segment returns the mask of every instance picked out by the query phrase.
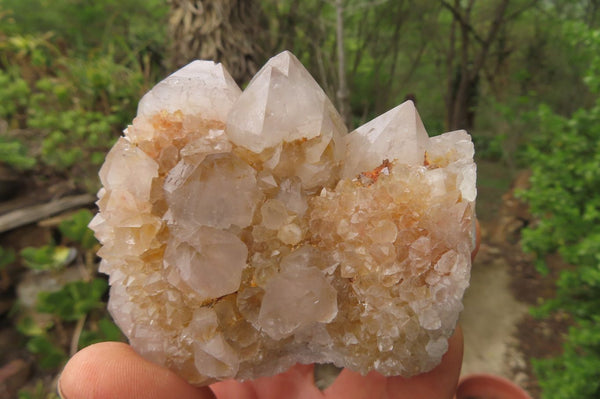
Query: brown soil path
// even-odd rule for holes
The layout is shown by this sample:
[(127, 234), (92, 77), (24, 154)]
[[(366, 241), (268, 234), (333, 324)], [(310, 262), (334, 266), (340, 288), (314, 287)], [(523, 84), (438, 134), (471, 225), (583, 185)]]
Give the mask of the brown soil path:
[(514, 195), (515, 191), (527, 188), (529, 176), (527, 172), (518, 173), (511, 179), (505, 169), (494, 163), (478, 162), (478, 214), (482, 232), (481, 248), (472, 268), (471, 284), (465, 295), (463, 303), (465, 307), (460, 320), (464, 332), (465, 348), (462, 376), (473, 373), (489, 373), (505, 377), (521, 386), (535, 399), (540, 398), (541, 392), (530, 359), (557, 356), (561, 351), (562, 339), (570, 324), (569, 316), (558, 313), (546, 319), (535, 319), (529, 314), (529, 310), (554, 295), (556, 281), (561, 271), (569, 267), (557, 256), (547, 257), (547, 263), (550, 273), (544, 277), (535, 269), (533, 257), (522, 252), (521, 245), (521, 230), (533, 221), (526, 206)]
[(517, 331), (517, 325), (520, 320), (527, 312), (529, 306), (515, 298), (510, 287), (511, 282), (510, 267), (497, 248), (483, 244), (478, 258), (473, 266), (471, 276), (471, 284), (466, 293), (463, 301), (465, 308), (461, 315), (460, 322), (464, 332), (465, 346), (462, 376), (474, 373), (489, 373), (502, 376), (519, 383), (523, 383), (524, 374), (515, 375), (514, 369), (519, 366), (524, 367), (525, 360), (522, 353), (518, 352), (518, 341), (514, 336)]

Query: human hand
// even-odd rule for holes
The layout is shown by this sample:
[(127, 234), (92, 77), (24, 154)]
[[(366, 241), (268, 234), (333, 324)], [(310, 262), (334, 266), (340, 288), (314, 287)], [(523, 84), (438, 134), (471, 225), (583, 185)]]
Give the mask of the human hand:
[(453, 396), (460, 372), (463, 348), (462, 331), (458, 328), (450, 339), (448, 352), (444, 356), (441, 364), (431, 371), (411, 378), (393, 377), (387, 378), (376, 372), (371, 372), (366, 376), (344, 369), (332, 385), (322, 392), (315, 386), (313, 378), (313, 365), (296, 365), (286, 372), (272, 377), (264, 377), (253, 381), (241, 382), (230, 380), (214, 384), (208, 387), (194, 388), (171, 371), (145, 360), (124, 343), (110, 342), (99, 343), (86, 348), (75, 355), (67, 364), (59, 380), (59, 392), (64, 399), (208, 399), (273, 399), (277, 398), (304, 399), (326, 398), (331, 399), (351, 399), (408, 398), (412, 399), (449, 398)]
[[(217, 383), (207, 387), (195, 388), (171, 371), (146, 360), (133, 351), (131, 347), (123, 343), (106, 342), (93, 345), (80, 351), (67, 363), (59, 381), (59, 392), (64, 399), (198, 399), (277, 399), (281, 398), (298, 399), (441, 399), (453, 397), (460, 373), (463, 351), (463, 338), (461, 330), (459, 326), (449, 341), (449, 349), (438, 366), (431, 371), (411, 378), (395, 377), (385, 377), (375, 371), (363, 376), (345, 368), (330, 387), (321, 392), (314, 384), (313, 365), (296, 365), (286, 372), (272, 377), (264, 377), (253, 381), (241, 382), (230, 380)], [(477, 224), (476, 247), (473, 253), (473, 258), (479, 247), (480, 238), (479, 225)]]

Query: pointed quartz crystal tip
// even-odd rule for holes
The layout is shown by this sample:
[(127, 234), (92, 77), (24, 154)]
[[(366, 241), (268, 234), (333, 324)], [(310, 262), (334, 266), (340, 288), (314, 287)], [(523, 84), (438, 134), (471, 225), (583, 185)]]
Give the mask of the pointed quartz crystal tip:
[(346, 149), (346, 158), (343, 171), (343, 178), (352, 178), (363, 172), (372, 170), (380, 165), (386, 159), (392, 162), (411, 165), (422, 165), (429, 138), (419, 115), (412, 101), (409, 100), (356, 129), (345, 137)]
[[(153, 179), (158, 176), (158, 166), (154, 160), (137, 147), (133, 145), (125, 138), (120, 138), (107, 155), (106, 160), (99, 172), (101, 182), (106, 189), (114, 191), (128, 191), (136, 197), (146, 201), (150, 200), (151, 184)], [(130, 173), (134, 173), (140, 178), (131, 181), (130, 177)]]
[(211, 61), (197, 60), (175, 72), (160, 82), (141, 99), (137, 111), (138, 116), (150, 116), (165, 111), (170, 113), (180, 111), (184, 114), (202, 114), (204, 119), (225, 120), (232, 105), (240, 95), (241, 91), (233, 79), (221, 64), (217, 64)]
[(346, 131), (342, 119), (318, 84), (295, 56), (286, 51), (270, 59), (251, 81), (233, 108), (227, 120), (228, 128), (227, 132), (232, 142), (255, 153), (259, 153), (266, 149), (280, 145), (281, 143), (304, 139), (309, 140), (321, 135), (326, 138), (336, 140)]

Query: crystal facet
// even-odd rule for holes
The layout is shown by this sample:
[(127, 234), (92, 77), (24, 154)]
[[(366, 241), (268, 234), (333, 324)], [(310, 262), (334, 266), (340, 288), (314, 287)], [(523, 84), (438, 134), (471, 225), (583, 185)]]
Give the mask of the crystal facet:
[(103, 246), (101, 271), (110, 275), (111, 288), (109, 310), (134, 347), (143, 356), (173, 370), (193, 384), (202, 385), (228, 378), (251, 379), (284, 371), (295, 363), (329, 362), (363, 373), (375, 370), (385, 375), (411, 376), (434, 368), (445, 352), (462, 306), (461, 300), (469, 278), (473, 231), (476, 172), (470, 136), (463, 130), (429, 138), (412, 101), (404, 103), (348, 134), (341, 118), (318, 84), (291, 53), (285, 52), (269, 60), (242, 93), (222, 66), (208, 61), (196, 61), (157, 84), (140, 102), (137, 116), (110, 152), (100, 172), (102, 184), (98, 204), (100, 211), (90, 224)]

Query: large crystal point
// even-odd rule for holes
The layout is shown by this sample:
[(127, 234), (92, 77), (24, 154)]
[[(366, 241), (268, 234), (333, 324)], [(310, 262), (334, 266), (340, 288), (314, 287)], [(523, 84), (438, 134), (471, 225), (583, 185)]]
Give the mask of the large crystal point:
[[(309, 140), (320, 136), (328, 139), (346, 132), (341, 118), (321, 88), (295, 56), (286, 51), (269, 60), (265, 66), (254, 77), (234, 107), (228, 118), (228, 134), (232, 142), (258, 154), (266, 149), (299, 140)], [(254, 117), (248, 118), (248, 114)]]
[(227, 133), (232, 143), (249, 151), (246, 157), (250, 163), (253, 158), (258, 158), (267, 172), (281, 178), (288, 177), (298, 177), (304, 188), (309, 189), (333, 183), (343, 152), (342, 137), (347, 131), (340, 116), (324, 92), (295, 56), (286, 51), (269, 60), (250, 82), (231, 111), (227, 120)]
[(222, 65), (198, 60), (157, 84), (140, 102), (137, 116), (108, 155), (100, 173), (103, 188), (99, 193), (99, 212), (90, 225), (103, 245), (101, 271), (108, 274), (111, 287), (109, 310), (138, 353), (175, 371), (192, 384), (201, 385), (228, 378), (251, 379), (284, 371), (295, 363), (329, 362), (363, 373), (375, 370), (383, 374), (410, 376), (432, 369), (442, 358), (462, 307), (461, 299), (469, 280), (476, 173), (470, 136), (463, 130), (429, 138), (412, 102), (406, 102), (348, 134), (337, 111), (311, 76), (291, 53), (285, 52), (269, 60), (242, 94)]

